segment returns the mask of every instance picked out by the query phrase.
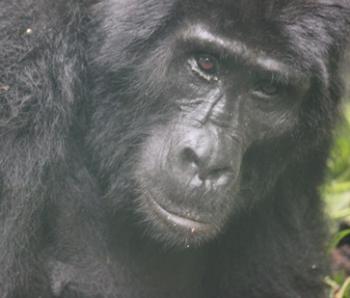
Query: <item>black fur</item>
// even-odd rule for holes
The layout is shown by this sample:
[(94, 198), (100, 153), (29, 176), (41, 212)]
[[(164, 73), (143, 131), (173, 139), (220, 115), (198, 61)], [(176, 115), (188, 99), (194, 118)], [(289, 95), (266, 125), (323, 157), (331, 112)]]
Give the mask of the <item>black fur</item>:
[[(225, 0), (221, 1), (203, 0), (99, 0), (1, 0), (0, 5), (0, 165), (1, 190), (0, 207), (0, 298), (61, 297), (120, 297), (124, 298), (189, 297), (311, 298), (325, 297), (322, 281), (326, 268), (324, 252), (326, 231), (317, 189), (322, 180), (333, 126), (335, 122), (342, 89), (338, 71), (350, 25), (350, 5), (348, 0)], [(219, 235), (205, 243), (178, 244), (177, 239), (151, 225), (159, 225), (155, 218), (145, 218), (144, 207), (137, 197), (138, 186), (136, 180), (141, 147), (151, 137), (153, 128), (167, 122), (175, 110), (168, 91), (172, 86), (166, 81), (167, 47), (184, 23), (203, 19), (214, 31), (223, 28), (254, 47), (264, 46), (310, 81), (310, 89), (297, 107), (292, 126), (284, 128), (251, 145), (244, 154), (241, 169), (241, 183), (235, 211)]]

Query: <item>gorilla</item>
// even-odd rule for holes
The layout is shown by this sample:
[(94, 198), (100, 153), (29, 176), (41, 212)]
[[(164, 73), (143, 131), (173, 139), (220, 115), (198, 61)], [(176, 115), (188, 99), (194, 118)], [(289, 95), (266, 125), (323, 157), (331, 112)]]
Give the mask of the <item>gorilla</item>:
[(350, 27), (350, 2), (345, 0), (1, 0), (0, 8), (0, 298), (98, 297), (107, 298), (241, 298), (320, 298), (326, 295), (323, 279), (328, 268), (324, 250), (328, 233), (317, 188), (322, 181), (334, 124), (337, 118), (342, 87), (339, 71)]

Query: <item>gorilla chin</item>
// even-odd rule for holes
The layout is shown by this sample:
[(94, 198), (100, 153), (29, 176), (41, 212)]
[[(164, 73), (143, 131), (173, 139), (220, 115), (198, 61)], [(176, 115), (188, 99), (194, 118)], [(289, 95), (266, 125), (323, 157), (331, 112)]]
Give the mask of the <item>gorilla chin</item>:
[(157, 200), (155, 196), (148, 195), (146, 196), (141, 196), (139, 200), (140, 206), (139, 210), (147, 222), (150, 229), (150, 236), (164, 244), (166, 247), (187, 248), (194, 246), (199, 246), (211, 240), (217, 236), (222, 229), (223, 222), (209, 222), (202, 220), (200, 215), (190, 210), (186, 211), (172, 211), (170, 207), (163, 207)]
[(150, 210), (157, 221), (162, 221), (164, 225), (168, 227), (170, 233), (173, 228), (177, 235), (176, 239), (179, 239), (179, 234), (182, 234), (186, 242), (192, 242), (196, 243), (200, 241), (208, 240), (217, 235), (220, 230), (220, 226), (218, 224), (201, 221), (199, 216), (193, 215), (188, 211), (183, 213), (174, 213), (161, 206), (153, 197), (149, 197), (149, 204)]

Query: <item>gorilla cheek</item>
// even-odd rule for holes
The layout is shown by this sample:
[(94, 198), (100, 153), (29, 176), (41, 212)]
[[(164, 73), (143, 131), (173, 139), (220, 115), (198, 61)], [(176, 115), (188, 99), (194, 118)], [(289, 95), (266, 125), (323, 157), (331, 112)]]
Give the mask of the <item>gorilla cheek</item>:
[[(239, 173), (242, 156), (242, 147), (238, 141), (229, 137), (216, 127), (209, 124), (198, 127), (191, 126), (186, 123), (178, 123), (162, 127), (153, 130), (151, 135), (142, 146), (135, 176), (138, 187), (138, 202), (140, 211), (153, 229), (158, 231), (156, 238), (164, 238), (174, 244), (185, 242), (197, 244), (215, 237), (222, 229), (231, 214), (235, 204), (235, 196), (239, 187)], [(155, 235), (154, 231), (150, 235)]]

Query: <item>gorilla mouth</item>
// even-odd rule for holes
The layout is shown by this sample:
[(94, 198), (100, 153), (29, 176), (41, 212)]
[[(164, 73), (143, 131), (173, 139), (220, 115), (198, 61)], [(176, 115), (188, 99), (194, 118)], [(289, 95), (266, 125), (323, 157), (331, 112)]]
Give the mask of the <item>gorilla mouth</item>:
[(212, 232), (216, 229), (214, 225), (208, 223), (202, 222), (184, 215), (175, 214), (167, 210), (163, 207), (154, 199), (150, 198), (149, 200), (156, 214), (163, 220), (175, 227), (182, 228), (192, 233), (204, 233)]

